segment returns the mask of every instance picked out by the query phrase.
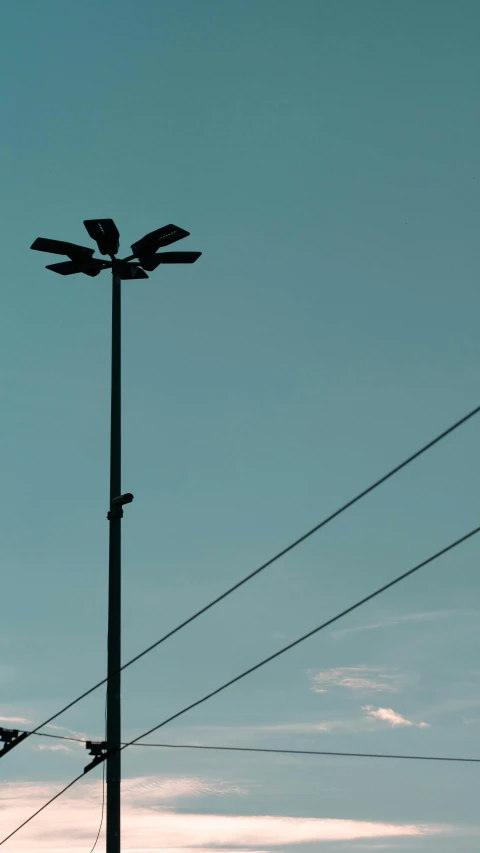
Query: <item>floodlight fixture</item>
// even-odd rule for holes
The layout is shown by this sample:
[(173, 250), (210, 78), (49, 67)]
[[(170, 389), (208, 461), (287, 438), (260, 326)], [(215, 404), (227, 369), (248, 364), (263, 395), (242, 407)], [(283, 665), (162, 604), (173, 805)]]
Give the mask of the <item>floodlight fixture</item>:
[(47, 265), (46, 268), (59, 274), (64, 275), (69, 275), (77, 273), (83, 273), (91, 277), (95, 277), (105, 268), (111, 267), (111, 263), (104, 262), (98, 259), (93, 258), (81, 263), (72, 261), (62, 262), (55, 264)]
[(146, 235), (142, 238), (134, 243), (131, 247), (134, 257), (149, 255), (154, 253), (159, 249), (171, 244), (190, 235), (189, 232), (173, 224), (169, 224)]
[(139, 261), (141, 265), (145, 270), (152, 271), (157, 268), (160, 264), (190, 264), (195, 262), (200, 256), (202, 252), (194, 252), (186, 251), (184, 252), (165, 252), (147, 256), (139, 255)]
[(96, 241), (100, 252), (105, 255), (117, 255), (119, 248), (119, 233), (117, 227), (112, 219), (94, 219), (84, 221), (85, 227), (90, 237)]
[(94, 253), (93, 249), (64, 241), (55, 240), (47, 238), (37, 238), (31, 246), (31, 249), (56, 254), (65, 255), (73, 261), (82, 260), (86, 258), (90, 258)]
[(83, 273), (91, 277), (97, 276), (103, 269), (112, 268), (113, 274), (120, 280), (144, 279), (149, 278), (145, 271), (152, 271), (162, 264), (192, 264), (201, 256), (201, 252), (169, 252), (157, 253), (158, 249), (189, 236), (189, 232), (177, 226), (171, 224), (151, 232), (132, 245), (132, 250), (136, 253), (120, 260), (116, 258), (119, 246), (119, 233), (113, 219), (92, 219), (83, 221), (90, 236), (96, 241), (101, 253), (111, 257), (112, 261), (105, 261), (93, 257), (93, 249), (68, 242), (44, 238), (37, 238), (30, 247), (35, 250), (65, 255), (71, 260), (59, 263), (47, 265), (47, 269), (64, 276)]

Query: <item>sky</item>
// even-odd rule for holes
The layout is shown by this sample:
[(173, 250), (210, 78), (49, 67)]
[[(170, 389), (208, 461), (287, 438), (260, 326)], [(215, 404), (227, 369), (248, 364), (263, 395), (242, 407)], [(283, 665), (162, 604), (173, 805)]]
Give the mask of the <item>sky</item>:
[[(175, 0), (6, 1), (2, 8), (1, 229), (3, 248), (0, 325), (2, 618), (0, 628), (0, 725), (33, 727), (104, 676), (106, 668), (110, 301), (109, 276), (58, 278), (43, 267), (57, 259), (28, 250), (37, 235), (91, 245), (82, 220), (112, 216), (120, 229), (123, 254), (145, 233), (171, 222), (192, 233), (178, 248), (203, 251), (195, 266), (159, 268), (148, 280), (123, 284), (123, 489), (136, 495), (123, 520), (123, 661), (129, 659), (301, 534), (480, 402), (478, 187), (480, 182), (479, 5), (473, 0), (341, 0)], [(150, 742), (477, 757), (480, 714), (478, 539), (474, 539), (149, 738)], [(469, 853), (478, 847), (478, 765), (138, 747), (123, 752), (123, 848), (126, 853), (354, 853), (358, 851)], [(123, 676), (123, 737), (134, 738), (478, 525), (478, 419), (474, 419), (382, 487), (130, 669)], [(81, 745), (33, 737), (6, 756), (0, 766), (0, 835), (4, 836), (81, 771), (89, 758)], [(3, 846), (6, 853), (89, 853), (101, 816), (102, 776), (98, 768)], [(103, 738), (104, 687), (56, 720), (49, 732)]]

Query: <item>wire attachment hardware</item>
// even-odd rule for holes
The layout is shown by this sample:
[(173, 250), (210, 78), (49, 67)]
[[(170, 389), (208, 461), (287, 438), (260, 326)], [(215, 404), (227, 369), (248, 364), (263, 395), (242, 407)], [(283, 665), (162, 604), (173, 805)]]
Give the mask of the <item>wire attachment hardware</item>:
[(93, 761), (86, 765), (84, 769), (84, 774), (90, 770), (104, 759), (107, 753), (107, 745), (106, 741), (98, 742), (87, 741), (85, 745), (87, 750), (92, 757), (93, 755)]
[(0, 742), (5, 744), (3, 748), (0, 751), (0, 756), (9, 751), (28, 736), (28, 732), (24, 732), (20, 733), (19, 730), (13, 730), (1, 727), (0, 728)]

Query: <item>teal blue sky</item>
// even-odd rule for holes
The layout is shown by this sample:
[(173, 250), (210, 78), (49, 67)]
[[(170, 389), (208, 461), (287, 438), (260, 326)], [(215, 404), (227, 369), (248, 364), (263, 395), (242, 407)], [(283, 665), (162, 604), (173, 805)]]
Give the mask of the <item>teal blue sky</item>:
[[(83, 218), (114, 217), (124, 251), (145, 232), (172, 222), (192, 232), (180, 247), (204, 252), (196, 266), (159, 269), (148, 281), (123, 284), (123, 489), (136, 495), (124, 519), (123, 658), (138, 652), (479, 403), (479, 5), (472, 1), (320, 0), (116, 0), (26, 0), (3, 5), (0, 59), (3, 83), (1, 153), (3, 250), (0, 323), (2, 620), (0, 630), (0, 718), (38, 723), (104, 675), (106, 665), (110, 300), (109, 276), (60, 278), (43, 268), (54, 259), (28, 250), (37, 235), (88, 244)], [(477, 757), (480, 710), (478, 543), (476, 539), (152, 737), (153, 741)], [(345, 853), (365, 849), (469, 853), (478, 846), (478, 768), (472, 765), (226, 754), (138, 748), (124, 753), (124, 851), (225, 850)], [(478, 422), (474, 420), (312, 539), (124, 674), (124, 738), (137, 735), (479, 524)], [(2, 836), (86, 764), (85, 751), (46, 749), (56, 743), (31, 739), (1, 762)], [(5, 851), (89, 851), (100, 819), (100, 775), (98, 771), (5, 846)], [(70, 731), (101, 738), (105, 693), (100, 690), (56, 722)]]

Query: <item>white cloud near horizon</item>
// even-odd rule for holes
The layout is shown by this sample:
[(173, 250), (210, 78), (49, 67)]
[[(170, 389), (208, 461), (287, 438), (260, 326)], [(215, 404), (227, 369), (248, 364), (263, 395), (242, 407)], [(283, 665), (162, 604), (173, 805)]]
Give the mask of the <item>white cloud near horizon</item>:
[(309, 671), (309, 676), (311, 684), (311, 690), (316, 693), (326, 693), (330, 687), (338, 687), (357, 692), (399, 692), (403, 679), (401, 675), (384, 667), (369, 666), (361, 664), (356, 666), (331, 668), (326, 670), (321, 670), (317, 672)]
[[(437, 827), (420, 824), (398, 824), (379, 821), (267, 815), (255, 815), (179, 812), (157, 807), (155, 800), (202, 794), (236, 792), (240, 790), (225, 783), (187, 778), (140, 777), (126, 780), (122, 786), (123, 814), (122, 848), (125, 853), (190, 853), (248, 848), (249, 853), (266, 853), (266, 848), (308, 843), (364, 839), (423, 838), (449, 831), (449, 827)], [(15, 840), (15, 850), (19, 853), (83, 853), (97, 832), (102, 793), (102, 782), (97, 782), (79, 785), (22, 829)], [(59, 783), (11, 783), (0, 787), (0, 811), (2, 815), (2, 834), (11, 831), (59, 789)]]
[(393, 727), (407, 727), (414, 726), (420, 728), (425, 728), (430, 727), (430, 724), (422, 721), (418, 723), (413, 722), (391, 708), (376, 708), (370, 705), (362, 706), (362, 708), (366, 713), (369, 719), (380, 720), (387, 723)]

